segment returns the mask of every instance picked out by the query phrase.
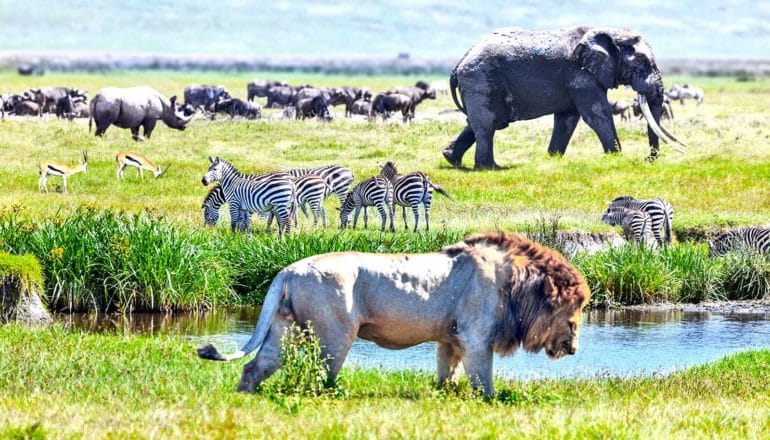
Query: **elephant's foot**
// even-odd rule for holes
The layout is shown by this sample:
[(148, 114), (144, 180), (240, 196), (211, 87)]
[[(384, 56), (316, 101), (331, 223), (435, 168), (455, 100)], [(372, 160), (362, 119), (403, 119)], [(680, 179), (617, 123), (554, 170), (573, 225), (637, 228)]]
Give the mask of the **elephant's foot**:
[(442, 154), (447, 161), (454, 167), (458, 168), (461, 167), (462, 160), (462, 156), (458, 157), (454, 154), (453, 145), (451, 144), (442, 150)]
[(132, 135), (133, 140), (137, 142), (144, 142), (144, 140), (141, 136), (137, 135), (133, 136)]
[(493, 161), (491, 162), (486, 162), (476, 163), (474, 169), (477, 170), (500, 170), (503, 168), (497, 164)]

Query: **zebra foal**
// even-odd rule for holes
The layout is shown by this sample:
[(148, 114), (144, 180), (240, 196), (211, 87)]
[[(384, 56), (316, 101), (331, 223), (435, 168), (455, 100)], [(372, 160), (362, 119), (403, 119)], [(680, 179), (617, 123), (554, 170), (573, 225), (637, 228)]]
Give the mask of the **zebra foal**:
[(618, 225), (622, 226), (624, 236), (627, 240), (636, 243), (641, 243), (648, 247), (656, 247), (657, 243), (652, 226), (651, 216), (646, 212), (641, 210), (621, 208), (609, 208), (602, 218), (603, 223), (608, 224), (613, 226)]
[(426, 231), (429, 230), (430, 212), (432, 197), (432, 193), (434, 189), (439, 193), (451, 199), (451, 197), (440, 186), (433, 184), (425, 174), (421, 172), (416, 172), (404, 175), (399, 175), (395, 165), (392, 161), (388, 161), (385, 165), (378, 164), (381, 169), (381, 176), (389, 180), (393, 187), (393, 197), (394, 203), (402, 207), (402, 212), (405, 229), (408, 229), (407, 220), (406, 208), (411, 207), (415, 219), (415, 223), (413, 231), (417, 232), (419, 221), (419, 207), (421, 203), (424, 207)]
[(659, 245), (670, 244), (672, 241), (672, 235), (671, 228), (674, 212), (672, 206), (664, 200), (659, 198), (645, 200), (643, 199), (636, 199), (631, 196), (619, 196), (608, 203), (608, 211), (614, 208), (623, 208), (633, 210), (640, 210), (649, 214), (651, 223), (651, 228), (656, 241)]

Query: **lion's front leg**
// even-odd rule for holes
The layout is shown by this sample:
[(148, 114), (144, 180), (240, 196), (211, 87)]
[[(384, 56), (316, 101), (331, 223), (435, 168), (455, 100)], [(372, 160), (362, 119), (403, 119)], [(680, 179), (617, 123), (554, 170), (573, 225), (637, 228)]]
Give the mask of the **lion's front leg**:
[(480, 388), (485, 395), (490, 396), (494, 394), (493, 381), (493, 351), (491, 345), (487, 347), (476, 347), (466, 352), (463, 361), (466, 373), (470, 379), (473, 390), (479, 390)]
[(458, 368), (461, 358), (460, 354), (451, 344), (447, 343), (438, 342), (436, 355), (437, 359), (437, 379), (438, 387), (443, 387), (447, 380), (451, 382), (457, 382), (459, 370)]

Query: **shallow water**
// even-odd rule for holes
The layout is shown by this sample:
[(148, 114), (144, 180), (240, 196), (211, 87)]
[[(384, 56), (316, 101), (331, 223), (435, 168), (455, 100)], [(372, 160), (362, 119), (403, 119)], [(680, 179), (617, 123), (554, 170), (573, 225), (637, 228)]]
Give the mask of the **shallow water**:
[[(525, 379), (544, 377), (574, 377), (619, 376), (664, 373), (715, 360), (728, 354), (749, 349), (770, 347), (770, 314), (721, 315), (706, 313), (688, 313), (677, 311), (660, 312), (620, 310), (616, 311), (593, 311), (586, 314), (581, 328), (580, 349), (577, 354), (558, 361), (551, 361), (543, 354), (529, 354), (521, 351), (510, 357), (495, 357), (495, 375)], [(174, 315), (134, 314), (127, 318), (113, 315), (62, 315), (57, 318), (75, 328), (94, 332), (109, 331), (146, 334), (172, 334), (186, 336), (194, 343), (212, 342), (223, 351), (233, 351), (247, 341), (258, 316), (258, 309), (245, 308), (234, 311), (209, 313), (205, 315), (178, 314)], [(345, 365), (390, 370), (414, 369), (435, 371), (435, 344), (427, 343), (403, 350), (386, 350), (368, 341), (358, 340), (353, 344)]]

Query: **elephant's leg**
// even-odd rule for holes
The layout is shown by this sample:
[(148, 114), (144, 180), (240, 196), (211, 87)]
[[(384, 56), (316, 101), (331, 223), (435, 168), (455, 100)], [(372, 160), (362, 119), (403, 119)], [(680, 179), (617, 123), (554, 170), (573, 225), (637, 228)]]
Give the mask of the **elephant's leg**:
[(445, 147), (442, 153), (446, 160), (452, 165), (456, 167), (460, 166), (462, 162), (462, 158), (467, 150), (471, 147), (476, 140), (474, 133), (470, 126), (468, 124), (456, 138)]
[(437, 345), (436, 359), (437, 357), (437, 381), (438, 387), (443, 387), (447, 381), (454, 382), (458, 379), (458, 368), (461, 358), (460, 354), (456, 351), (452, 345), (448, 343), (439, 342)]
[(495, 131), (494, 126), (477, 126), (473, 128), (476, 138), (475, 165), (474, 169), (490, 169), (499, 168), (494, 160), (493, 143), (493, 139)]
[(554, 124), (551, 138), (548, 149), (549, 154), (554, 155), (563, 155), (565, 152), (572, 135), (580, 118), (580, 114), (576, 111), (568, 111), (554, 114)]
[(472, 349), (467, 351), (464, 356), (463, 361), (466, 373), (471, 381), (472, 388), (475, 390), (481, 389), (485, 395), (490, 395), (494, 394), (493, 381), (493, 352), (491, 347), (481, 347), (483, 348)]
[(612, 112), (605, 94), (589, 93), (580, 90), (573, 98), (581, 117), (595, 132), (599, 138), (605, 153), (616, 153), (620, 151), (620, 145), (617, 139), (617, 134), (612, 116)]
[(285, 320), (276, 317), (272, 323), (265, 340), (254, 359), (244, 366), (240, 383), (238, 387), (238, 391), (243, 392), (253, 392), (258, 385), (269, 377), (280, 368), (283, 362), (280, 342), (287, 324)]

